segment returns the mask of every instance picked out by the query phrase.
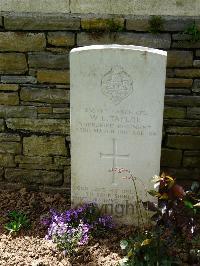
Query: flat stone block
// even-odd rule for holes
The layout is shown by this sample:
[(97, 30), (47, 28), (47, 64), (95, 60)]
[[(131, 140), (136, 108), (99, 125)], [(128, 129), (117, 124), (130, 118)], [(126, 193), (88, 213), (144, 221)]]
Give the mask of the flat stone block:
[(193, 66), (196, 67), (200, 67), (200, 60), (194, 60), (193, 62)]
[(167, 78), (166, 81), (166, 87), (171, 88), (190, 88), (192, 85), (193, 84), (193, 80), (192, 79), (176, 78)]
[(69, 68), (69, 66), (68, 53), (60, 54), (56, 54), (48, 52), (42, 52), (38, 53), (30, 53), (28, 56), (28, 63), (30, 68), (36, 68), (57, 69), (62, 69)]
[(13, 84), (0, 84), (0, 91), (18, 91), (19, 89), (19, 85)]
[(136, 16), (132, 18), (127, 18), (126, 21), (126, 28), (127, 30), (140, 31), (149, 31), (150, 26), (149, 23), (150, 16)]
[(20, 95), (20, 99), (25, 102), (36, 102), (45, 103), (64, 104), (69, 103), (69, 92), (68, 90), (60, 89), (54, 89), (46, 88), (40, 89), (42, 88), (23, 87), (21, 90)]
[(67, 155), (67, 153), (65, 143), (65, 138), (61, 136), (53, 136), (49, 137), (45, 136), (33, 136), (29, 137), (24, 137), (23, 142), (23, 151), (25, 156), (50, 156), (59, 155), (63, 156)]
[(81, 21), (81, 27), (83, 30), (92, 31), (121, 31), (124, 27), (124, 19), (122, 18), (94, 18), (88, 17), (86, 18), (82, 18)]
[(1, 82), (6, 83), (11, 83), (24, 84), (28, 83), (33, 84), (37, 83), (37, 79), (35, 77), (31, 76), (1, 76)]
[(185, 118), (186, 116), (186, 108), (170, 107), (165, 107), (164, 112), (164, 118)]
[(0, 92), (0, 105), (17, 105), (19, 104), (19, 100), (18, 93), (14, 92), (8, 93), (4, 92)]
[(195, 79), (193, 83), (192, 90), (192, 91), (196, 93), (200, 93), (200, 79)]
[(0, 166), (3, 167), (15, 167), (16, 165), (14, 161), (14, 156), (10, 154), (0, 154)]
[(134, 33), (128, 32), (120, 33), (122, 32), (114, 33), (88, 33), (82, 32), (77, 35), (77, 42), (78, 46), (92, 45), (97, 44), (108, 44), (115, 43), (127, 45), (136, 45), (148, 47), (157, 48), (169, 49), (170, 47), (171, 39), (170, 34), (156, 34), (156, 35), (148, 33)]
[(21, 152), (21, 144), (16, 142), (0, 142), (0, 153), (4, 153), (8, 154), (6, 153), (13, 154), (20, 154)]
[(184, 157), (183, 160), (183, 166), (186, 167), (196, 168), (200, 168), (200, 157), (196, 157), (192, 156), (194, 157)]
[(10, 182), (14, 182), (18, 183), (18, 182), (26, 184), (42, 184), (55, 186), (58, 185), (62, 185), (63, 181), (62, 175), (60, 172), (52, 171), (36, 170), (30, 169), (32, 170), (25, 169), (21, 169), (7, 168), (9, 169), (5, 169), (5, 176), (6, 180)]
[(182, 48), (191, 49), (200, 48), (200, 41), (194, 42), (190, 40), (188, 41), (173, 41), (172, 44), (172, 48)]
[(178, 32), (183, 32), (189, 27), (193, 24), (194, 20), (193, 18), (187, 17), (183, 17), (175, 18), (172, 16), (170, 17), (165, 17), (163, 20), (163, 28), (165, 31)]
[(38, 119), (20, 118), (10, 118), (6, 120), (6, 124), (9, 129), (16, 130), (26, 131), (43, 133), (56, 134), (69, 134), (69, 120), (64, 120), (58, 119), (60, 120), (52, 119)]
[(5, 28), (11, 30), (57, 30), (55, 31), (62, 30), (79, 30), (80, 28), (80, 18), (62, 14), (42, 14), (36, 13), (38, 14), (30, 13), (22, 14), (18, 13), (20, 14), (5, 15), (4, 21), (5, 25)]
[(44, 50), (44, 49), (46, 45), (46, 41), (44, 33), (32, 33), (14, 32), (0, 32), (0, 51), (10, 51), (15, 52), (13, 51), (20, 52), (35, 51), (39, 51)]
[(0, 117), (3, 118), (15, 118), (19, 117), (22, 118), (33, 117), (37, 117), (37, 111), (36, 107), (32, 106), (8, 106), (0, 105)]
[(19, 142), (20, 140), (20, 136), (18, 134), (8, 133), (0, 133), (0, 142)]
[(166, 146), (170, 148), (182, 149), (186, 149), (191, 150), (200, 149), (200, 138), (199, 136), (195, 136), (179, 135), (168, 135)]
[(71, 32), (49, 32), (47, 35), (47, 37), (48, 43), (54, 46), (60, 46), (71, 47), (75, 45), (75, 34)]
[(198, 107), (190, 107), (192, 108), (187, 108), (187, 117), (190, 118), (196, 119), (200, 119), (200, 108)]
[(53, 160), (52, 157), (32, 157), (34, 156), (29, 157), (29, 156), (28, 156), (19, 155), (15, 156), (15, 161), (16, 163), (27, 164), (52, 164)]
[(192, 67), (193, 63), (193, 55), (192, 51), (177, 51), (171, 50), (173, 51), (168, 51), (167, 63), (167, 67)]
[(161, 167), (165, 166), (170, 167), (179, 167), (181, 165), (182, 157), (182, 151), (180, 150), (176, 150), (168, 149), (164, 148), (163, 150), (162, 148), (161, 155)]
[(200, 135), (200, 128), (198, 127), (168, 127), (166, 130), (167, 133), (173, 134), (188, 135), (198, 135), (196, 136)]
[[(28, 69), (27, 66), (26, 58), (24, 54), (16, 53), (0, 53), (0, 74), (24, 74), (27, 70)], [(2, 81), (2, 78), (1, 79)]]
[(0, 132), (3, 132), (5, 128), (5, 123), (3, 119), (0, 119)]
[(200, 69), (175, 69), (175, 73), (176, 77), (180, 77), (191, 78), (200, 78)]
[(70, 80), (69, 71), (67, 70), (63, 71), (59, 70), (38, 70), (37, 73), (37, 79), (39, 83), (50, 83), (65, 84), (69, 84)]
[(188, 107), (195, 106), (200, 106), (200, 96), (191, 96), (183, 95), (185, 96), (179, 95), (166, 95), (165, 98), (165, 104), (171, 106), (184, 106)]

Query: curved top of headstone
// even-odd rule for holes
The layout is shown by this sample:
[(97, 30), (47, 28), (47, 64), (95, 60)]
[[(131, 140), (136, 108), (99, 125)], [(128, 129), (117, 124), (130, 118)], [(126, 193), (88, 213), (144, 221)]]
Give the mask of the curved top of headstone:
[(78, 52), (94, 50), (106, 50), (110, 49), (123, 50), (129, 50), (145, 52), (150, 53), (156, 54), (164, 56), (167, 56), (167, 52), (162, 50), (147, 47), (131, 45), (125, 45), (111, 44), (109, 45), (94, 45), (81, 47), (72, 49), (70, 53), (74, 53)]

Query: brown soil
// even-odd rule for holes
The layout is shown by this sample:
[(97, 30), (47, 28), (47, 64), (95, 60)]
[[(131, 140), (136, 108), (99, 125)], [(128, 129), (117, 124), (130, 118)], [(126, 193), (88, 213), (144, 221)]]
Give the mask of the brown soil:
[[(49, 266), (65, 265), (69, 266), (84, 265), (92, 266), (101, 265), (112, 266), (117, 265), (122, 256), (119, 244), (121, 239), (130, 233), (131, 228), (121, 228), (114, 232), (109, 232), (108, 236), (103, 239), (92, 239), (87, 246), (81, 248), (74, 258), (65, 257), (61, 252), (57, 250), (54, 244), (44, 239), (46, 232), (46, 230), (40, 222), (41, 216), (48, 212), (51, 207), (61, 211), (65, 210), (69, 208), (69, 204), (64, 196), (59, 194), (50, 194), (39, 192), (27, 192), (26, 189), (21, 189), (20, 191), (12, 192), (0, 190), (0, 266), (7, 266), (15, 265), (20, 266), (25, 265), (38, 266), (51, 265)], [(7, 231), (4, 228), (5, 223), (9, 221), (7, 215), (11, 210), (17, 210), (27, 214), (31, 221), (31, 229), (27, 230), (23, 230), (15, 235), (9, 235)]]

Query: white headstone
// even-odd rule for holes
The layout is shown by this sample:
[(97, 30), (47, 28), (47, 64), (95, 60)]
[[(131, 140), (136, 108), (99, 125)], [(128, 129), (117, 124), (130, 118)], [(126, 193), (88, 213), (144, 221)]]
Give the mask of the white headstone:
[(96, 202), (101, 209), (111, 214), (122, 223), (133, 223), (135, 195), (132, 181), (121, 178), (118, 174), (108, 171), (112, 168), (124, 168), (129, 170), (143, 181), (139, 191), (141, 199), (146, 200), (144, 185), (149, 189), (151, 176), (159, 174), (164, 100), (166, 65), (167, 53), (163, 51), (144, 47), (112, 45), (97, 45), (73, 49), (70, 56), (71, 80), (71, 162), (72, 202), (73, 206), (85, 202)]

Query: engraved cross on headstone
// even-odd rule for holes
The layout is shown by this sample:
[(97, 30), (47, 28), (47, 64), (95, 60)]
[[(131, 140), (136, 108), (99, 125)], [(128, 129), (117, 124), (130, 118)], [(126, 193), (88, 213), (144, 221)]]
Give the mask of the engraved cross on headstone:
[[(112, 141), (113, 141), (113, 153), (109, 154), (100, 153), (100, 158), (110, 159), (111, 158), (113, 159), (112, 166), (112, 168), (114, 168), (118, 167), (117, 163), (117, 159), (128, 159), (130, 155), (128, 154), (125, 155), (117, 154), (117, 142), (114, 138)], [(115, 174), (113, 171), (112, 184), (115, 184)]]

